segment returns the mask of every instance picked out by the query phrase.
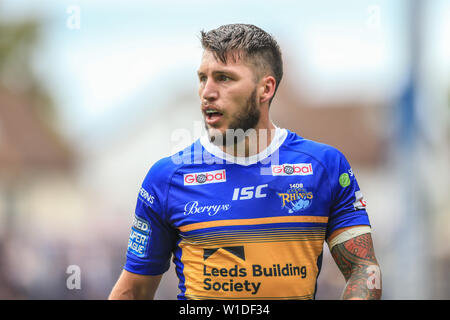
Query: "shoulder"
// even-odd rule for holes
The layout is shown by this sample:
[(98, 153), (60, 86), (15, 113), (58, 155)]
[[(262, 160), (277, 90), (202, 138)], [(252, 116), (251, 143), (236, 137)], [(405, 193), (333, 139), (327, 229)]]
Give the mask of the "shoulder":
[(161, 158), (152, 165), (151, 166), (144, 180), (144, 185), (151, 183), (169, 183), (173, 175), (185, 165), (193, 162), (198, 156), (198, 154), (201, 154), (201, 147), (198, 147), (199, 141), (197, 141), (185, 148), (169, 156)]
[(292, 152), (296, 152), (305, 154), (313, 158), (324, 166), (329, 167), (340, 162), (341, 160), (346, 158), (341, 151), (335, 147), (327, 144), (307, 139), (302, 137), (295, 133), (288, 130), (288, 135), (286, 139), (284, 146)]
[(179, 166), (175, 164), (170, 156), (168, 156), (160, 159), (152, 165), (148, 171), (148, 172), (144, 181), (144, 183), (148, 180), (153, 180), (152, 182), (156, 182), (154, 180), (161, 181), (165, 180), (169, 177), (177, 170)]

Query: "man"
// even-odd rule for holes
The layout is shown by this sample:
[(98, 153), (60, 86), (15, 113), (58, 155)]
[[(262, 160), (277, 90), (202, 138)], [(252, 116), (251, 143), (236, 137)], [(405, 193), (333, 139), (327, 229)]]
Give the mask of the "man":
[(342, 299), (379, 299), (381, 295), (381, 273), (375, 257), (371, 237), (371, 230), (362, 195), (354, 175), (345, 157), (335, 148), (305, 139), (285, 129), (278, 128), (270, 121), (269, 108), (283, 74), (281, 52), (275, 40), (263, 30), (252, 25), (232, 24), (202, 33), (203, 57), (198, 71), (199, 93), (207, 134), (192, 145), (174, 156), (162, 159), (152, 166), (140, 189), (124, 269), (110, 295), (110, 299), (153, 299), (163, 273), (168, 270), (172, 253), (179, 281), (179, 299), (314, 299), (316, 291), (316, 281), (321, 267), (323, 242), (327, 241), (333, 257), (345, 277), (346, 283)]

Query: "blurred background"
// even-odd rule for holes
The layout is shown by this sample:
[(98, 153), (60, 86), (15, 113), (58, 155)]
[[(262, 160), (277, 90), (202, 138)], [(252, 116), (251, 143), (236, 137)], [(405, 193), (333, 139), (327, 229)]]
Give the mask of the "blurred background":
[[(198, 33), (229, 23), (249, 23), (257, 25), (274, 35), (283, 50), (285, 75), (270, 110), (274, 122), (304, 137), (336, 146), (348, 157), (368, 204), (376, 255), (383, 271), (383, 299), (450, 299), (450, 207), (447, 202), (450, 194), (450, 4), (447, 0), (351, 1), (205, 1), (124, 1), (0, 0), (0, 299), (106, 299), (122, 269), (139, 186), (151, 165), (197, 139), (201, 127), (196, 74), (202, 52)], [(325, 245), (323, 266), (318, 282), (317, 299), (339, 299), (345, 282)], [(157, 299), (176, 299), (177, 281), (173, 268), (164, 276), (157, 294)]]

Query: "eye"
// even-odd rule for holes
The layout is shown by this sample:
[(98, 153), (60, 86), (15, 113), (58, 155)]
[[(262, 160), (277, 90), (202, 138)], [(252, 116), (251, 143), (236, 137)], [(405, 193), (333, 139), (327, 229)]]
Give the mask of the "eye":
[(231, 80), (231, 78), (223, 74), (219, 74), (217, 79), (219, 80), (217, 81), (227, 81)]
[(208, 78), (204, 75), (200, 75), (199, 77), (199, 81), (201, 82), (205, 82), (207, 79)]

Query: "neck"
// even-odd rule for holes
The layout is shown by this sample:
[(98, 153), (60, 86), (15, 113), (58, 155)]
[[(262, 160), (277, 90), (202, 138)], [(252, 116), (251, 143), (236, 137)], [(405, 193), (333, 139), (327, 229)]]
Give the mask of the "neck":
[(276, 128), (272, 122), (269, 121), (265, 124), (261, 124), (257, 125), (257, 127), (250, 129), (245, 132), (238, 130), (234, 135), (238, 141), (228, 145), (219, 147), (223, 150), (222, 151), (231, 155), (235, 157), (249, 157), (257, 154), (261, 152), (267, 148), (271, 143), (275, 135)]

